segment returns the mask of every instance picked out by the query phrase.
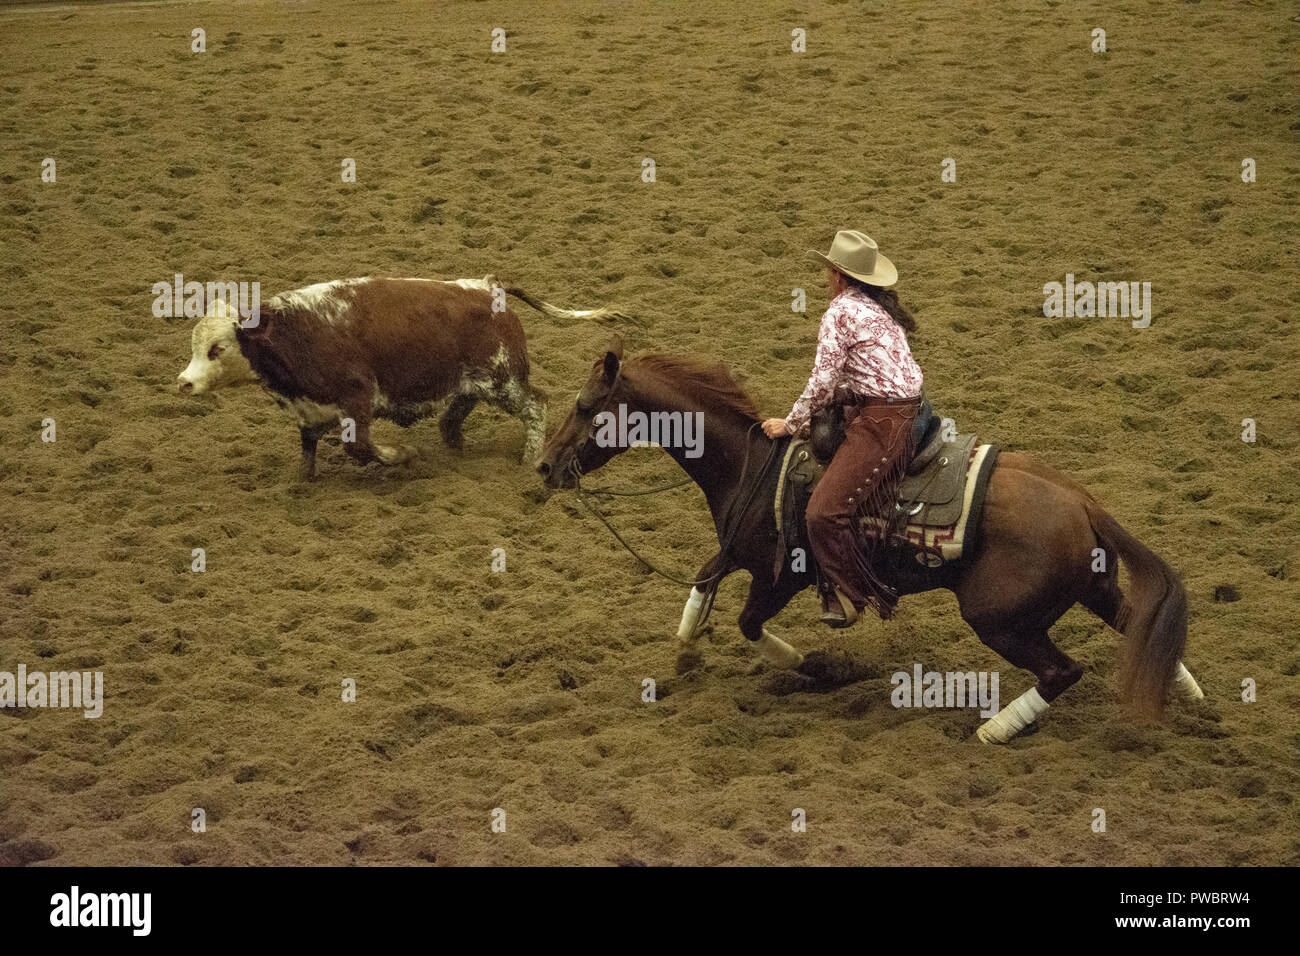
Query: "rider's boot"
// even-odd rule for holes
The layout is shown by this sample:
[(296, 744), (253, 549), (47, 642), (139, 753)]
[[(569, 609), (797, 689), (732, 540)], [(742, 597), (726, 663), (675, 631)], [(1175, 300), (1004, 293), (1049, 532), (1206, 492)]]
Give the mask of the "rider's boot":
[(821, 617), (822, 622), (833, 628), (847, 628), (857, 621), (859, 613), (850, 600), (842, 594), (838, 588), (834, 588), (831, 592), (822, 592), (823, 613)]

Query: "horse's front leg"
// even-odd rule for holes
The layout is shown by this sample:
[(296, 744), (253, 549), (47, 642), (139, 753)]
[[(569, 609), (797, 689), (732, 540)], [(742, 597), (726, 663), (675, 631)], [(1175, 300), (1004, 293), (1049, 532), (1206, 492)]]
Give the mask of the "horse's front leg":
[(711, 600), (708, 593), (716, 593), (716, 588), (711, 585), (716, 583), (715, 576), (725, 577), (723, 554), (719, 552), (707, 561), (695, 577), (696, 584), (692, 589), (684, 608), (678, 632), (678, 637), (689, 642), (698, 635), (701, 623), (707, 615)]
[(740, 614), (739, 622), (742, 632), (767, 662), (781, 669), (796, 669), (804, 662), (804, 655), (762, 626), (783, 609), (797, 591), (779, 583), (775, 585), (756, 576), (752, 580), (746, 603)]

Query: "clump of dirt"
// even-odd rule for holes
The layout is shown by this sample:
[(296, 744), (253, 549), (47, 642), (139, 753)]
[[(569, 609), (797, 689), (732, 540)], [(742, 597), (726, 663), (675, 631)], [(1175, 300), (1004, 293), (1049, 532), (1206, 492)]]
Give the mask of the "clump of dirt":
[(855, 682), (870, 676), (871, 669), (847, 651), (813, 651), (807, 654), (797, 671), (812, 682), (814, 689), (827, 690)]

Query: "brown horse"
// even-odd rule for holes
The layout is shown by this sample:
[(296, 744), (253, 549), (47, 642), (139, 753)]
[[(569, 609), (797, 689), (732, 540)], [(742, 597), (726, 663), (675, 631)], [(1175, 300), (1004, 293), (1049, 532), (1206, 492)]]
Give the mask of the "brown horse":
[[(1081, 677), (1083, 667), (1053, 645), (1047, 630), (1077, 602), (1125, 636), (1120, 672), (1122, 694), (1139, 716), (1160, 717), (1171, 685), (1196, 698), (1204, 695), (1181, 662), (1187, 627), (1187, 596), (1176, 572), (1117, 523), (1080, 484), (1020, 453), (1002, 452), (990, 477), (981, 530), (973, 552), (938, 569), (886, 577), (901, 595), (945, 587), (957, 596), (962, 616), (983, 642), (1013, 665), (1033, 672), (1038, 684), (979, 728), (982, 741), (1003, 743), (1014, 737)], [(687, 357), (641, 354), (624, 360), (618, 338), (582, 387), (565, 421), (544, 448), (536, 469), (551, 488), (568, 488), (624, 450), (617, 441), (601, 440), (606, 412), (691, 415), (702, 412), (702, 447), (664, 447), (704, 492), (723, 548), (699, 570), (678, 634), (693, 638), (711, 585), (736, 569), (748, 570), (753, 578), (739, 621), (742, 632), (769, 662), (794, 669), (805, 665), (803, 656), (763, 627), (794, 595), (816, 583), (814, 570), (783, 572), (772, 581), (777, 537), (772, 505), (777, 470), (765, 467), (774, 443), (761, 432), (757, 407), (725, 368)], [(1129, 569), (1131, 594), (1120, 591), (1117, 555)], [(1104, 551), (1105, 565), (1098, 565), (1096, 548)]]

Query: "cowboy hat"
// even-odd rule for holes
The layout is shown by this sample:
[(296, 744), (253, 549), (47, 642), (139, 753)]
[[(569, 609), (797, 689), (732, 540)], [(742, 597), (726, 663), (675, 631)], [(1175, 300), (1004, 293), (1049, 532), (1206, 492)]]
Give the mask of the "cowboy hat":
[(824, 254), (810, 249), (809, 254), (824, 261), (832, 267), (845, 274), (866, 283), (881, 287), (890, 287), (897, 281), (898, 273), (893, 262), (879, 252), (876, 242), (863, 233), (855, 230), (840, 230), (836, 235), (829, 251)]

